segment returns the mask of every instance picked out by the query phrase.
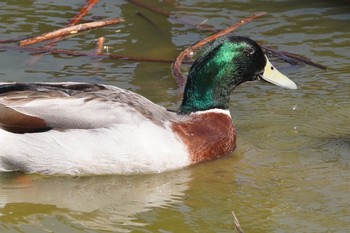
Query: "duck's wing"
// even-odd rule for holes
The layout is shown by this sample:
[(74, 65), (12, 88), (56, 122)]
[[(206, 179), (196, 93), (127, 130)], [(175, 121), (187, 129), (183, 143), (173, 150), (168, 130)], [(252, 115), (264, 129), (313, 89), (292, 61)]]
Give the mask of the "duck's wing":
[(115, 87), (100, 84), (74, 83), (34, 83), (30, 84), (18, 83), (0, 83), (0, 127), (8, 131), (17, 133), (38, 132), (49, 130), (53, 128), (60, 129), (94, 129), (104, 127), (108, 127), (115, 124), (137, 124), (143, 120), (150, 120), (158, 124), (163, 124), (165, 120), (170, 119), (174, 114), (167, 111), (162, 107), (135, 93)]

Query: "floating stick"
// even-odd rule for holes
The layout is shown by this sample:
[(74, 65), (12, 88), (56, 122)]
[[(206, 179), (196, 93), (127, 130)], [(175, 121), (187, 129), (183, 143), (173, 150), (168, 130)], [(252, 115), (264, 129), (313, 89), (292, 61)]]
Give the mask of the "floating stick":
[(20, 41), (19, 44), (21, 46), (25, 46), (30, 45), (44, 41), (73, 34), (83, 31), (89, 30), (102, 27), (109, 25), (114, 24), (121, 22), (125, 21), (124, 20), (119, 18), (116, 18), (108, 20), (93, 22), (81, 24), (76, 25), (60, 29), (40, 35), (41, 36), (34, 37)]

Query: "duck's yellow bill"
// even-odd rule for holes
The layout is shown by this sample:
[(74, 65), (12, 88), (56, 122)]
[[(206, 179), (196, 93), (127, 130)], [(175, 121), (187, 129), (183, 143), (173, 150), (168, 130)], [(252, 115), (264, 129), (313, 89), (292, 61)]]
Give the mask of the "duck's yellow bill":
[(274, 84), (281, 87), (289, 89), (297, 89), (297, 85), (291, 80), (287, 77), (278, 71), (270, 62), (266, 56), (266, 65), (263, 73), (260, 77), (266, 81)]

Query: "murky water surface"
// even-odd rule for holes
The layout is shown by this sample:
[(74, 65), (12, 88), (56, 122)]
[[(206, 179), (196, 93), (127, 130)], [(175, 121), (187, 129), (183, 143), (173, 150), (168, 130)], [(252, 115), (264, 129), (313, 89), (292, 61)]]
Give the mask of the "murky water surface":
[[(0, 174), (0, 232), (174, 232), (235, 232), (231, 210), (235, 212), (245, 232), (350, 232), (350, 110), (349, 95), (350, 83), (349, 72), (350, 36), (349, 32), (350, 6), (347, 1), (298, 1), (294, 0), (268, 1), (222, 1), (176, 0), (177, 8), (164, 1), (147, 1), (170, 11), (172, 16), (198, 24), (202, 22), (217, 29), (222, 29), (257, 11), (267, 11), (268, 15), (255, 20), (235, 32), (241, 35), (246, 35), (282, 50), (302, 54), (330, 68), (326, 72), (309, 66), (293, 66), (272, 58), (275, 65), (298, 84), (299, 90), (286, 90), (264, 83), (247, 83), (236, 89), (231, 99), (231, 111), (238, 129), (238, 148), (231, 156), (187, 169), (163, 174), (139, 176), (51, 177), (17, 174)], [(176, 84), (171, 74), (169, 64), (120, 61), (86, 57), (75, 57), (64, 55), (44, 55), (39, 59), (31, 53), (13, 50), (0, 50), (0, 81), (77, 81), (107, 83), (135, 91), (160, 104), (173, 109), (178, 107)], [(85, 17), (87, 21), (102, 18), (122, 17), (127, 21), (121, 24), (81, 34), (59, 43), (56, 47), (82, 51), (91, 51), (95, 49), (94, 40), (100, 36), (105, 36), (110, 53), (163, 58), (174, 58), (183, 48), (210, 34), (172, 19), (168, 19), (140, 8), (126, 1), (102, 1)], [(28, 1), (4, 1), (0, 3), (0, 39), (24, 37), (41, 33), (66, 25), (85, 1), (54, 1), (32, 0)], [(141, 12), (154, 22), (155, 26), (138, 16), (136, 12)]]

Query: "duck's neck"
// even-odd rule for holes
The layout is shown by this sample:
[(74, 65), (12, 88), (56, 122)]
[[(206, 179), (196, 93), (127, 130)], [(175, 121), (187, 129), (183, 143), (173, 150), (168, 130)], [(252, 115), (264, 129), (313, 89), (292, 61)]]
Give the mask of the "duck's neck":
[(208, 56), (202, 59), (198, 59), (192, 66), (190, 70), (184, 92), (183, 101), (178, 113), (182, 114), (187, 114), (198, 111), (202, 111), (215, 108), (224, 109), (228, 109), (229, 105), (230, 92), (238, 85), (241, 83), (240, 78), (235, 78), (241, 76), (241, 72), (239, 69), (237, 64), (234, 64), (232, 60), (233, 56), (232, 54), (228, 55), (227, 52), (230, 48), (224, 51), (221, 47), (221, 50), (216, 52), (212, 56)]

